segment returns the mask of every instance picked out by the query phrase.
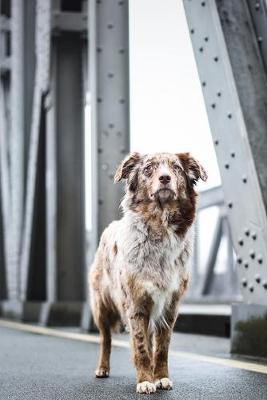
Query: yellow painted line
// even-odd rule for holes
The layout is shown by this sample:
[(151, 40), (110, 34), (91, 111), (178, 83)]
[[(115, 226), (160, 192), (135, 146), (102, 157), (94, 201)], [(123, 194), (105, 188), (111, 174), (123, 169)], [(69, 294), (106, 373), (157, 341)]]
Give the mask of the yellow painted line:
[[(75, 340), (99, 344), (100, 343), (100, 339), (98, 335), (78, 333), (61, 330), (16, 322), (4, 320), (0, 320), (0, 327), (3, 327), (18, 330), (25, 332), (45, 335), (67, 339)], [(248, 371), (259, 373), (267, 374), (267, 365), (252, 363), (253, 362), (242, 361), (198, 354), (189, 352), (177, 351), (170, 351), (170, 355), (179, 358), (195, 361), (214, 364), (227, 367), (235, 368)], [(129, 348), (130, 344), (126, 341), (117, 339), (112, 339), (112, 345), (116, 347)]]

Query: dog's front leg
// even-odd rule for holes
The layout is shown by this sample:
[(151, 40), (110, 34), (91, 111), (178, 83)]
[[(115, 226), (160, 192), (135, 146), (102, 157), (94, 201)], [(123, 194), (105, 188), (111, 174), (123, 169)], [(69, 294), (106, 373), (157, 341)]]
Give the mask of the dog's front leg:
[(170, 341), (172, 330), (172, 328), (161, 328), (155, 333), (155, 342), (154, 365), (154, 378), (155, 384), (157, 388), (162, 389), (168, 390), (172, 389), (172, 382), (169, 378), (168, 365), (168, 353)]
[(136, 389), (138, 393), (153, 393), (156, 391), (156, 387), (153, 381), (153, 360), (150, 347), (150, 335), (148, 331), (149, 317), (147, 314), (138, 310), (134, 310), (134, 311), (130, 313), (130, 325), (132, 340), (133, 351), (134, 361), (137, 372), (137, 389)]

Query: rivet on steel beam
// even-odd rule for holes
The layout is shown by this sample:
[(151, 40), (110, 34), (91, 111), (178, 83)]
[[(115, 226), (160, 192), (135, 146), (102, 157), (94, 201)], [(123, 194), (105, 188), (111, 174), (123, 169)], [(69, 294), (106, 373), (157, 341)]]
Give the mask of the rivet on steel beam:
[(191, 34), (194, 34), (195, 30), (192, 28), (190, 31)]
[(252, 239), (255, 240), (257, 239), (257, 235), (254, 231), (254, 233), (252, 233)]
[(221, 92), (219, 92), (221, 91), (217, 92), (217, 96), (220, 97), (221, 97)]
[(245, 229), (245, 234), (246, 236), (250, 236), (250, 232), (249, 229)]
[(259, 275), (256, 275), (255, 277), (255, 281), (259, 284), (261, 281), (261, 279)]
[(263, 282), (263, 285), (264, 289), (267, 289), (267, 281)]
[(239, 245), (242, 246), (244, 245), (244, 242), (241, 238), (238, 242)]
[(116, 135), (119, 136), (123, 135), (122, 134), (122, 133), (123, 132), (117, 131)]
[(101, 0), (96, 0), (97, 5), (98, 4), (101, 4)]
[(217, 138), (215, 141), (214, 139), (214, 143), (216, 146), (219, 145), (219, 140)]
[(97, 102), (100, 103), (102, 102), (102, 98), (98, 97), (100, 98), (97, 98)]
[(260, 8), (260, 4), (258, 1), (255, 5), (255, 9), (257, 12)]
[(202, 83), (203, 88), (204, 87), (206, 86), (206, 82), (204, 80)]
[(247, 287), (247, 280), (243, 278), (242, 281), (242, 283), (243, 287)]
[(257, 39), (258, 43), (262, 43), (263, 39), (262, 36), (258, 36)]
[(246, 269), (248, 269), (249, 265), (249, 264), (246, 260), (243, 264)]
[(110, 24), (107, 25), (108, 30), (109, 29), (113, 29), (114, 27), (114, 25), (110, 23)]
[(251, 251), (250, 254), (251, 259), (255, 259), (255, 252), (253, 251)]
[(231, 155), (232, 158), (235, 158), (235, 152), (232, 152)]
[(101, 205), (103, 204), (103, 200), (102, 199), (98, 199), (98, 204)]
[(254, 290), (254, 289), (253, 285), (250, 285), (249, 288), (250, 292), (253, 292)]
[(216, 104), (214, 103), (212, 103), (211, 106), (214, 110), (216, 108)]
[(102, 52), (102, 48), (101, 47), (97, 47), (97, 49), (96, 49), (98, 53)]
[(113, 123), (109, 123), (108, 127), (111, 129), (113, 129), (114, 128), (114, 124)]
[(247, 183), (247, 178), (244, 176), (242, 179), (243, 183)]
[(216, 57), (214, 57), (214, 61), (217, 62), (219, 61), (219, 59), (216, 55)]
[(201, 5), (203, 8), (206, 4), (206, 2), (204, 1), (203, 2), (202, 0)]
[(231, 168), (230, 167), (230, 166), (227, 162), (225, 165), (226, 170), (227, 169)]
[(230, 120), (232, 118), (232, 114), (230, 113), (228, 113), (227, 116)]
[(263, 261), (262, 257), (259, 257), (258, 259), (258, 263), (261, 264), (263, 263)]
[(233, 203), (231, 202), (229, 202), (228, 205), (229, 208), (232, 208), (233, 207)]
[(202, 48), (204, 47), (200, 47), (199, 50), (201, 52), (203, 52), (204, 49)]
[(124, 5), (124, 0), (123, 2), (122, 0), (117, 3), (120, 5)]
[(118, 101), (122, 104), (126, 103), (125, 102), (125, 99), (121, 99)]
[(99, 154), (103, 152), (103, 149), (102, 148), (98, 148), (98, 152)]
[(125, 49), (121, 48), (120, 50), (119, 48), (119, 53), (122, 54), (126, 53), (125, 52)]
[(237, 262), (240, 264), (242, 264), (242, 259), (239, 255), (239, 257), (237, 257)]
[(207, 36), (203, 39), (207, 42), (208, 42), (209, 38)]
[(114, 73), (108, 73), (108, 77), (111, 78), (115, 77), (114, 76)]

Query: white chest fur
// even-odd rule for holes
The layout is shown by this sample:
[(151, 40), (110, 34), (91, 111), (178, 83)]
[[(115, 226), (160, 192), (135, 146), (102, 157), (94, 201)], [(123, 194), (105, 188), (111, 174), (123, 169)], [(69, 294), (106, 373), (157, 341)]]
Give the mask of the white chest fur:
[(152, 328), (157, 326), (166, 325), (167, 323), (164, 317), (164, 309), (170, 305), (174, 291), (178, 290), (179, 286), (179, 282), (178, 271), (173, 278), (172, 282), (167, 288), (163, 290), (154, 285), (152, 281), (144, 281), (144, 287), (145, 291), (151, 296), (153, 302), (153, 306), (151, 311), (150, 320), (150, 324)]
[(180, 240), (170, 227), (163, 239), (158, 239), (150, 235), (145, 225), (140, 220), (131, 220), (131, 218), (125, 218), (122, 224), (119, 237), (119, 246), (122, 250), (120, 263), (123, 269), (127, 268), (128, 274), (137, 276), (144, 290), (153, 299), (153, 305), (151, 313), (151, 326), (165, 324), (164, 315), (164, 309), (170, 304), (174, 292), (178, 290), (180, 285), (181, 279), (186, 272), (186, 265), (179, 260), (180, 255), (184, 249), (186, 243), (191, 235), (190, 231), (186, 238)]

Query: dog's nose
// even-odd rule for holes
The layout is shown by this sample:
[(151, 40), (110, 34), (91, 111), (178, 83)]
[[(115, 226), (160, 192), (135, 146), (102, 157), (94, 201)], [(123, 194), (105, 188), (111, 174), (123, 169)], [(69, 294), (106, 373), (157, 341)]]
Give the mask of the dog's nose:
[(166, 184), (170, 182), (171, 178), (170, 175), (162, 175), (159, 177), (159, 181), (163, 184)]

